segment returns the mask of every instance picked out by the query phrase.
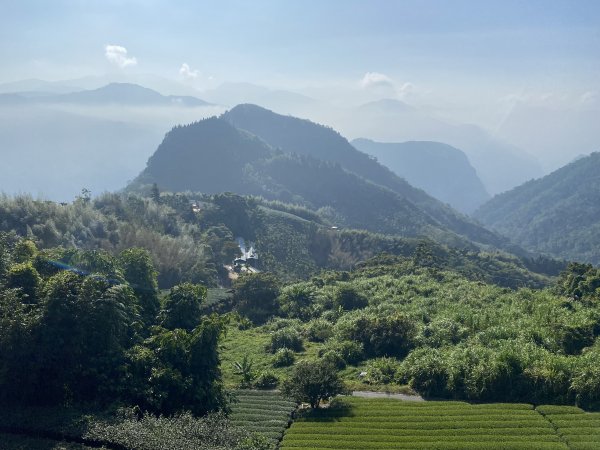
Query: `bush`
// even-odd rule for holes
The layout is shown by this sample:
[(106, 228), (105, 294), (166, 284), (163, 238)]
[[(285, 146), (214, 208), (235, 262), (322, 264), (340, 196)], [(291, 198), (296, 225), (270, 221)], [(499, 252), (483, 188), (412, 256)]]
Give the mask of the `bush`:
[(339, 354), (346, 364), (355, 365), (364, 359), (363, 345), (359, 343), (350, 341), (329, 340), (326, 344), (324, 348), (319, 351), (319, 356), (323, 356), (327, 352), (331, 351)]
[(267, 350), (274, 354), (278, 349), (285, 348), (295, 351), (303, 351), (303, 341), (301, 335), (297, 330), (288, 327), (272, 332), (269, 345), (267, 346)]
[(334, 350), (327, 350), (322, 354), (321, 359), (326, 362), (341, 370), (345, 368), (347, 364), (342, 355), (338, 351)]
[(360, 309), (368, 306), (368, 300), (361, 294), (357, 291), (355, 287), (347, 284), (342, 284), (336, 288), (334, 295), (333, 302), (336, 307), (340, 307), (344, 310), (349, 310)]
[(260, 373), (259, 375), (254, 383), (254, 387), (261, 389), (272, 389), (276, 388), (279, 383), (279, 379), (274, 372), (268, 370)]
[(292, 365), (295, 360), (295, 356), (293, 351), (287, 348), (279, 348), (276, 352), (272, 360), (272, 365), (275, 367), (287, 367)]
[(366, 370), (367, 374), (364, 380), (366, 383), (373, 384), (387, 384), (396, 382), (400, 371), (400, 366), (397, 360), (394, 358), (381, 357), (381, 358), (374, 359), (368, 362)]
[(360, 313), (351, 315), (340, 320), (336, 325), (337, 334), (341, 339), (354, 341), (362, 344), (366, 357), (394, 356), (402, 358), (413, 348), (417, 328), (411, 319), (401, 313), (383, 314), (372, 313), (368, 314)]
[(307, 324), (305, 328), (305, 335), (309, 341), (314, 342), (323, 342), (330, 338), (333, 334), (333, 327), (331, 323), (326, 320), (322, 319), (314, 319)]
[(284, 287), (278, 300), (282, 312), (287, 316), (291, 318), (298, 318), (304, 320), (308, 320), (313, 314), (314, 310), (313, 306), (314, 302), (314, 288), (311, 284), (305, 283)]

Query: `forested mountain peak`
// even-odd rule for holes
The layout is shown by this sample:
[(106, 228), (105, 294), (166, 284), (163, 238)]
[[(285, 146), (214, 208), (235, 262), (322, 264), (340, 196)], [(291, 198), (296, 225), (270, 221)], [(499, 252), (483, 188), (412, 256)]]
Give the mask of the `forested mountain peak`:
[(600, 153), (593, 153), (569, 164), (542, 178), (530, 181), (512, 190), (495, 197), (481, 207), (476, 213), (476, 217), (484, 223), (500, 232), (510, 236), (517, 242), (530, 249), (547, 253), (555, 256), (600, 264)]
[(412, 185), (422, 189), (434, 197), (465, 213), (471, 213), (479, 206), (489, 198), (484, 186), (467, 157), (461, 150), (445, 143), (429, 141), (411, 141), (399, 143), (388, 143), (376, 142), (368, 139), (360, 138), (352, 141), (352, 145), (358, 149), (376, 158), (381, 163), (388, 167), (399, 176), (403, 177)]

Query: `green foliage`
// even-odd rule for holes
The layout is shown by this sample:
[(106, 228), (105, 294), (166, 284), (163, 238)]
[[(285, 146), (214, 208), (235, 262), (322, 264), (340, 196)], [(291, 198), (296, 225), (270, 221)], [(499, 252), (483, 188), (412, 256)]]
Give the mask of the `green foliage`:
[(333, 336), (333, 325), (327, 320), (318, 318), (310, 321), (305, 325), (304, 333), (307, 339), (312, 342), (323, 342)]
[(134, 346), (128, 354), (132, 367), (131, 387), (129, 393), (132, 402), (152, 411), (171, 414), (184, 409), (189, 409), (195, 414), (202, 414), (225, 407), (224, 393), (221, 383), (221, 374), (219, 366), (218, 341), (224, 329), (224, 321), (215, 315), (202, 321), (191, 333), (183, 329), (167, 330), (158, 328), (143, 344)]
[(393, 358), (381, 357), (369, 361), (366, 366), (366, 370), (367, 374), (364, 381), (370, 384), (389, 384), (397, 381), (400, 370), (400, 366), (397, 360)]
[(356, 365), (365, 358), (364, 348), (362, 343), (353, 341), (333, 339), (326, 342), (326, 345), (320, 353), (320, 356), (326, 358), (328, 353), (332, 353), (336, 356), (330, 356), (330, 358), (335, 359), (341, 358), (345, 364), (349, 364)]
[(342, 308), (344, 310), (351, 310), (365, 308), (368, 304), (368, 300), (355, 289), (352, 285), (342, 284), (336, 287), (333, 300), (334, 306)]
[(537, 252), (544, 253), (569, 260), (600, 264), (600, 211), (597, 200), (599, 187), (597, 175), (600, 171), (600, 153), (594, 153), (571, 163), (544, 177), (527, 183), (495, 197), (478, 210), (474, 216), (485, 224), (497, 230), (527, 248)]
[(234, 373), (242, 377), (241, 378), (240, 387), (247, 388), (251, 386), (252, 382), (256, 376), (253, 366), (253, 361), (247, 356), (249, 355), (244, 355), (241, 361), (234, 362)]
[(390, 315), (383, 315), (359, 312), (343, 317), (336, 325), (336, 335), (343, 340), (349, 340), (362, 344), (366, 356), (370, 357), (387, 356), (393, 356), (404, 357), (414, 345), (416, 330), (415, 323), (402, 313), (396, 312)]
[(270, 334), (270, 341), (267, 350), (274, 353), (283, 348), (292, 350), (293, 351), (303, 351), (303, 341), (300, 332), (291, 327), (287, 327), (275, 331)]
[(153, 324), (159, 311), (160, 306), (158, 298), (158, 287), (156, 279), (157, 274), (154, 268), (150, 255), (146, 250), (138, 248), (130, 248), (122, 252), (119, 256), (120, 263), (123, 269), (123, 276), (133, 289), (138, 299), (140, 305), (142, 318), (147, 325)]
[(275, 389), (279, 383), (279, 379), (275, 373), (271, 371), (267, 370), (260, 373), (257, 377), (253, 384), (255, 388), (262, 389)]
[(297, 318), (303, 320), (307, 320), (314, 315), (314, 304), (315, 300), (314, 295), (314, 288), (309, 282), (287, 286), (282, 289), (278, 300), (282, 313), (288, 317), (293, 318)]
[(325, 362), (320, 361), (314, 362), (300, 361), (294, 368), (290, 378), (285, 380), (283, 384), (282, 391), (284, 394), (295, 399), (300, 402), (308, 402), (313, 409), (318, 407), (321, 401), (329, 399), (337, 395), (345, 392), (345, 388), (335, 368)]
[(276, 300), (279, 294), (279, 284), (276, 278), (272, 274), (266, 273), (258, 273), (256, 274), (246, 274), (239, 277), (233, 284), (234, 292), (233, 302), (237, 311), (241, 314), (247, 317), (255, 323), (263, 323), (278, 311), (278, 306)]
[(273, 356), (272, 363), (274, 367), (287, 367), (292, 365), (295, 360), (295, 356), (293, 351), (285, 347), (278, 349)]
[(26, 303), (35, 303), (37, 300), (37, 292), (41, 284), (41, 277), (37, 271), (30, 262), (26, 263), (15, 264), (11, 266), (6, 277), (6, 287), (20, 289)]
[(204, 286), (185, 283), (171, 289), (165, 300), (163, 309), (161, 312), (161, 323), (163, 327), (170, 329), (182, 328), (190, 331), (194, 329), (200, 322), (202, 310), (202, 303), (206, 298), (207, 290)]

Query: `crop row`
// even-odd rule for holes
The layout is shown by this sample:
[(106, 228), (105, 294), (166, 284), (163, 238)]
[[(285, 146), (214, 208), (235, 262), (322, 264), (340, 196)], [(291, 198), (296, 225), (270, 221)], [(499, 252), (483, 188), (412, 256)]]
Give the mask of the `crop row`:
[[(527, 442), (531, 441), (538, 442), (557, 442), (561, 439), (556, 434), (532, 435), (506, 435), (500, 436), (490, 433), (483, 435), (459, 436), (443, 436), (444, 440), (450, 442)], [(337, 434), (334, 439), (330, 436), (323, 440), (371, 442), (396, 442), (400, 443), (413, 442), (417, 440), (420, 442), (435, 442), (440, 440), (440, 436), (397, 436), (383, 435), (347, 434), (341, 435)], [(308, 441), (312, 442), (323, 439), (323, 434), (302, 434), (286, 433), (286, 442), (304, 442)]]
[[(409, 417), (445, 417), (449, 418), (456, 417), (500, 416), (507, 416), (507, 411), (489, 410), (474, 411), (464, 410), (441, 411), (436, 414), (436, 411), (425, 411), (416, 413), (412, 411), (400, 410), (396, 411), (392, 410), (380, 410), (360, 411), (352, 409), (345, 412), (339, 411), (323, 411), (312, 415), (312, 417), (319, 418), (352, 417), (370, 418), (389, 417), (396, 417), (403, 420)], [(510, 415), (516, 417), (540, 417), (535, 411), (517, 411), (514, 415), (511, 411)]]
[(535, 408), (537, 411), (545, 415), (562, 414), (584, 414), (585, 411), (575, 406), (551, 405), (541, 405)]
[(380, 408), (388, 406), (395, 408), (440, 409), (446, 408), (489, 409), (507, 409), (511, 411), (520, 410), (533, 410), (533, 405), (526, 403), (489, 403), (473, 404), (461, 401), (428, 401), (424, 402), (402, 401), (395, 399), (380, 398), (372, 399), (357, 397), (351, 397), (341, 396), (335, 400), (334, 405), (341, 404), (349, 404), (357, 408), (363, 407), (366, 408)]
[(354, 428), (346, 427), (316, 426), (299, 426), (299, 424), (295, 424), (286, 432), (286, 436), (310, 434), (344, 435), (355, 434), (366, 435), (403, 436), (468, 436), (484, 435), (493, 434), (498, 436), (543, 435), (554, 435), (554, 429), (549, 426), (524, 428), (496, 428), (492, 429), (480, 428), (452, 429), (429, 429), (425, 430), (407, 429), (391, 429), (379, 428), (375, 425), (372, 427), (358, 427)]
[[(482, 443), (472, 442), (448, 442), (444, 440), (437, 442), (386, 443), (367, 443), (352, 441), (334, 441), (300, 442), (288, 442), (285, 438), (280, 447), (281, 450), (300, 448), (304, 450), (313, 450), (334, 449), (338, 450), (375, 449), (436, 449), (445, 450), (480, 449), (484, 448), (487, 450), (564, 450), (568, 448), (563, 442), (526, 442), (500, 443), (486, 442), (484, 447)], [(581, 447), (583, 449), (588, 447)], [(589, 447), (591, 449), (595, 447)]]
[[(335, 424), (339, 424), (344, 427), (364, 428), (397, 429), (448, 429), (481, 428), (529, 428), (533, 426), (540, 427), (545, 423), (551, 428), (550, 424), (541, 420), (532, 419), (528, 420), (506, 420), (498, 421), (485, 419), (474, 421), (455, 421), (441, 422), (433, 420), (429, 421), (417, 422), (387, 421), (377, 421), (373, 422), (359, 421), (359, 417), (355, 422), (339, 421), (332, 421), (327, 423), (330, 425)], [(310, 424), (314, 424), (319, 422), (304, 422)], [(294, 423), (299, 425), (303, 422), (296, 422)]]

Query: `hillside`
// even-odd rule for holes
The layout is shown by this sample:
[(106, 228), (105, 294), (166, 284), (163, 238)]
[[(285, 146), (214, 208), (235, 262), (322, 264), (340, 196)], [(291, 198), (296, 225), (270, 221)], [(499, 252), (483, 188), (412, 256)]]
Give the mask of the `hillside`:
[(394, 99), (384, 99), (364, 104), (346, 112), (345, 116), (336, 120), (336, 126), (344, 134), (353, 138), (365, 137), (382, 142), (429, 141), (443, 142), (463, 150), (481, 179), (488, 193), (492, 195), (508, 190), (534, 177), (540, 176), (544, 173), (538, 161), (526, 152), (527, 148), (520, 148), (500, 139), (477, 125), (460, 123), (440, 118), (439, 111), (416, 107)]
[(413, 204), (423, 212), (428, 215), (443, 228), (476, 242), (503, 248), (507, 242), (421, 190), (412, 186), (405, 180), (364, 153), (357, 150), (341, 135), (331, 128), (298, 118), (280, 115), (255, 105), (239, 105), (221, 116), (237, 127), (248, 131), (263, 139), (273, 147), (288, 153), (294, 153), (311, 156), (321, 160), (333, 162), (371, 182), (390, 189)]
[(460, 150), (449, 145), (437, 142), (419, 141), (412, 141), (401, 143), (381, 143), (366, 139), (355, 139), (350, 143), (359, 150), (374, 157), (382, 164), (386, 166), (399, 176), (404, 178), (412, 185), (425, 191), (430, 195), (464, 213), (470, 213), (490, 198), (475, 170), (464, 153)]
[(499, 232), (511, 237), (514, 241), (531, 250), (542, 252), (558, 257), (600, 264), (600, 152), (580, 159), (542, 178), (528, 182), (510, 191), (495, 197), (480, 208), (474, 215), (481, 221)]

